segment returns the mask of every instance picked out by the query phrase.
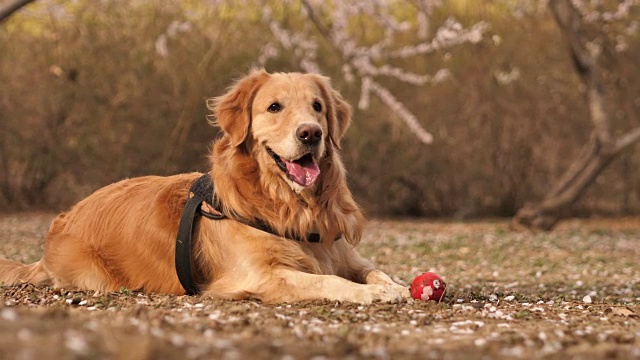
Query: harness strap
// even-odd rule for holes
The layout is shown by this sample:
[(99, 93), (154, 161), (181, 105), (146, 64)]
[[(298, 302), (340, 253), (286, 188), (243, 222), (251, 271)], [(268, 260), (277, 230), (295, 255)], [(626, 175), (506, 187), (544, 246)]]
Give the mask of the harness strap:
[(192, 246), (192, 235), (193, 225), (195, 220), (196, 212), (200, 209), (203, 199), (193, 195), (188, 201), (184, 209), (180, 220), (176, 243), (175, 256), (175, 263), (177, 275), (182, 286), (186, 291), (188, 295), (195, 295), (200, 293), (193, 276), (191, 260)]

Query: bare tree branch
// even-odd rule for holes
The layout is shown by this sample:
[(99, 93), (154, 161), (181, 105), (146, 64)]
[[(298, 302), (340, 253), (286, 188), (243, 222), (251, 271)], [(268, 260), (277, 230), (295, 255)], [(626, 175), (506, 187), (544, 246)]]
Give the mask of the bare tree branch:
[(14, 13), (23, 7), (34, 1), (35, 0), (8, 0), (3, 3), (0, 7), (0, 23), (6, 20)]
[(302, 0), (302, 4), (306, 11), (308, 16), (314, 24), (316, 28), (325, 39), (329, 40), (331, 35), (329, 30), (319, 18), (316, 13), (314, 9), (308, 0)]
[(616, 153), (621, 151), (630, 146), (640, 142), (640, 126), (630, 131), (621, 137), (616, 141), (615, 148)]
[(595, 134), (602, 145), (606, 147), (611, 143), (611, 139), (609, 122), (604, 106), (604, 89), (597, 63), (597, 59), (599, 55), (600, 49), (596, 48), (589, 49), (584, 34), (582, 17), (579, 12), (570, 1), (560, 0), (550, 0), (549, 6), (556, 21), (570, 45), (570, 49), (576, 70), (588, 88), (587, 92), (591, 122), (593, 123)]

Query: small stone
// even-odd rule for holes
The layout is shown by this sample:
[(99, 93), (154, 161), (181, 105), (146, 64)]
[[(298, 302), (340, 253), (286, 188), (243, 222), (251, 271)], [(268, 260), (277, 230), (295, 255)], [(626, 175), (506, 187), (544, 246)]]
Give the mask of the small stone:
[(16, 311), (13, 309), (3, 309), (0, 313), (0, 318), (1, 318), (6, 321), (15, 321), (18, 319), (18, 315)]
[(487, 340), (482, 338), (479, 338), (474, 340), (474, 345), (480, 347), (485, 346), (487, 344)]

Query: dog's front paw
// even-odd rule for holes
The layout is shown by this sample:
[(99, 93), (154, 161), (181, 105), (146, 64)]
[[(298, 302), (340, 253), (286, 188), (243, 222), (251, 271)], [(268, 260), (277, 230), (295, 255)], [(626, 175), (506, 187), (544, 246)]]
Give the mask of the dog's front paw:
[(394, 290), (398, 292), (402, 298), (407, 299), (411, 298), (410, 288), (405, 287), (398, 284), (394, 283), (395, 284), (391, 285), (394, 289)]
[(365, 292), (361, 294), (361, 297), (355, 301), (362, 303), (371, 303), (375, 301), (390, 302), (397, 302), (402, 301), (410, 297), (410, 293), (408, 289), (396, 284), (392, 285), (368, 285)]
[[(381, 271), (377, 270), (373, 270), (366, 276), (366, 283), (373, 287), (378, 287), (383, 290), (377, 290), (382, 293), (386, 293), (395, 294), (399, 298), (410, 298), (410, 292), (408, 288), (400, 285), (393, 281), (388, 275)], [(385, 297), (387, 295), (381, 295), (381, 297)], [(388, 301), (387, 299), (382, 301)]]

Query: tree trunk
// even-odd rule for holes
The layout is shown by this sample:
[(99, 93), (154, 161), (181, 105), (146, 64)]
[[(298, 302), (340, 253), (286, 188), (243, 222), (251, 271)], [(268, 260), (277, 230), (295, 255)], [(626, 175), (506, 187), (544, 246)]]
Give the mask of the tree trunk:
[(569, 0), (550, 0), (549, 5), (557, 23), (569, 45), (575, 68), (587, 88), (587, 100), (593, 129), (590, 141), (584, 148), (580, 155), (541, 202), (536, 204), (528, 204), (518, 211), (514, 219), (515, 225), (540, 230), (550, 231), (566, 214), (568, 209), (577, 201), (617, 154), (626, 148), (640, 141), (640, 128), (636, 128), (617, 139), (613, 139), (611, 134), (610, 123), (605, 106), (604, 89), (601, 78), (601, 72), (597, 63), (598, 52), (587, 48), (587, 41), (584, 37), (582, 17)]
[(617, 152), (605, 150), (599, 145), (597, 140), (593, 139), (585, 148), (581, 155), (571, 168), (569, 169), (555, 186), (544, 199), (543, 201), (537, 204), (528, 204), (518, 211), (514, 220), (519, 225), (540, 230), (551, 230), (566, 214), (567, 209), (576, 202), (589, 186), (593, 183), (596, 178), (615, 156)]

